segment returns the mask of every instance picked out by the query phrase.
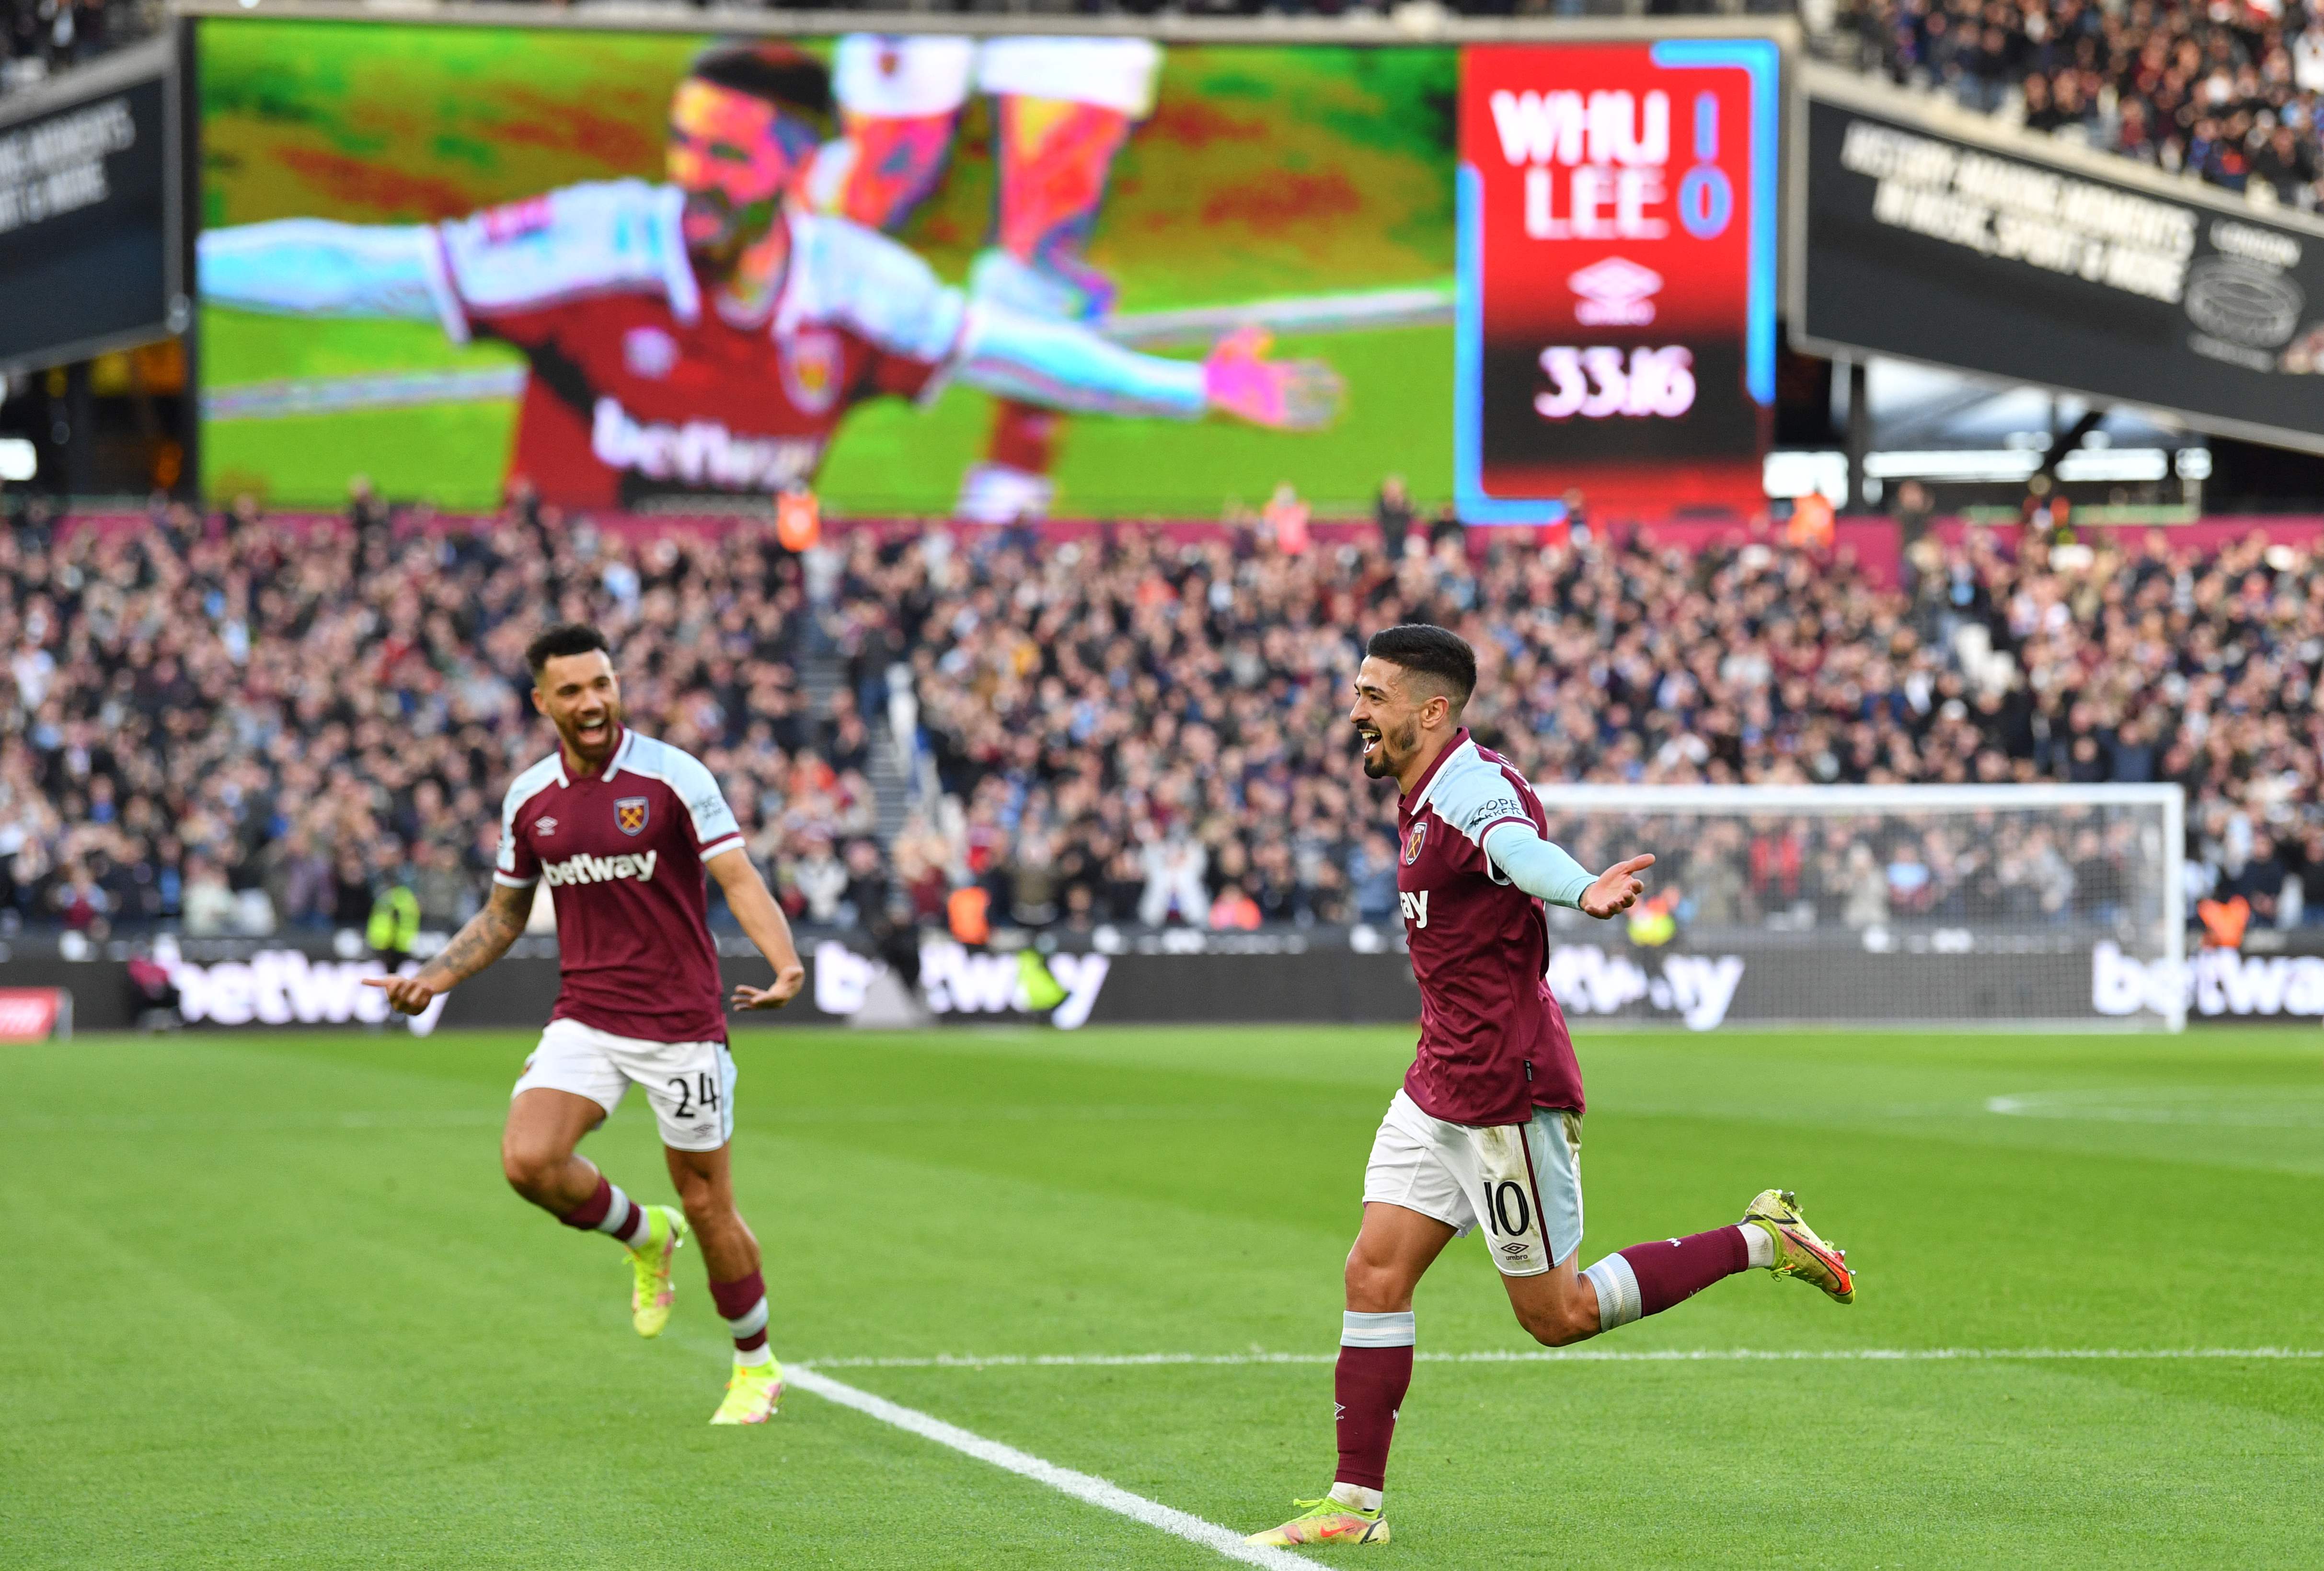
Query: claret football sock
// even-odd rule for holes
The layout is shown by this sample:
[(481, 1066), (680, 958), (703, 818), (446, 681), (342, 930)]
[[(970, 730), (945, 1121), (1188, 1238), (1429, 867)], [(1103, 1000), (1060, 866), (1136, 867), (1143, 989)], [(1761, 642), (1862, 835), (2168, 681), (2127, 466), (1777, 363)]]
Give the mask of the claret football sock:
[[(1384, 1487), (1385, 1469), (1398, 1410), (1411, 1382), (1416, 1325), (1413, 1312), (1371, 1313), (1350, 1311), (1343, 1314), (1343, 1332), (1334, 1381), (1339, 1462), (1334, 1484), (1375, 1493)], [(1377, 1496), (1364, 1509), (1377, 1509)]]
[(720, 1314), (727, 1320), (736, 1350), (737, 1364), (756, 1364), (771, 1355), (768, 1351), (769, 1312), (761, 1272), (754, 1271), (743, 1278), (726, 1282), (710, 1282), (709, 1290)]
[(1603, 1331), (1673, 1307), (1715, 1282), (1748, 1268), (1752, 1262), (1745, 1229), (1730, 1226), (1709, 1232), (1627, 1248), (1593, 1264), (1582, 1273), (1597, 1291)]
[(600, 1174), (595, 1190), (579, 1206), (559, 1217), (566, 1226), (605, 1233), (630, 1248), (637, 1248), (650, 1236), (650, 1220), (644, 1208)]

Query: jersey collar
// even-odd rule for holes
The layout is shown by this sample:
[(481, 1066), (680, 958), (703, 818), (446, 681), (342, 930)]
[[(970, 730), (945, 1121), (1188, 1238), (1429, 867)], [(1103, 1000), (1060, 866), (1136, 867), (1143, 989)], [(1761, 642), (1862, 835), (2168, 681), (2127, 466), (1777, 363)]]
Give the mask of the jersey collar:
[(1425, 806), (1434, 785), (1452, 755), (1471, 743), (1471, 733), (1465, 726), (1459, 729), (1450, 742), (1433, 762), (1406, 800), (1407, 814), (1416, 814)]

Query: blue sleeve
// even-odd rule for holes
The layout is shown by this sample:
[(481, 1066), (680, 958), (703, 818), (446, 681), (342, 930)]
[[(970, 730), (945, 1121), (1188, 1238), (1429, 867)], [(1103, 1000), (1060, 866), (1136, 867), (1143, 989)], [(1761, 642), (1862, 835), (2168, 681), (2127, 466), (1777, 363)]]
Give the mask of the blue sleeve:
[(254, 309), (299, 315), (441, 320), (453, 302), (434, 234), (429, 226), (358, 225), (316, 219), (290, 219), (207, 231), (198, 240), (198, 285), (205, 301)]
[(1562, 906), (1578, 908), (1580, 897), (1595, 878), (1560, 846), (1539, 836), (1529, 827), (1515, 822), (1504, 822), (1487, 831), (1483, 848), (1489, 860), (1509, 882), (1528, 894)]
[(1055, 409), (1121, 415), (1198, 419), (1208, 407), (1203, 363), (1141, 354), (1113, 344), (1081, 324), (1039, 317), (992, 303), (973, 305), (955, 368), (960, 379), (987, 391)]

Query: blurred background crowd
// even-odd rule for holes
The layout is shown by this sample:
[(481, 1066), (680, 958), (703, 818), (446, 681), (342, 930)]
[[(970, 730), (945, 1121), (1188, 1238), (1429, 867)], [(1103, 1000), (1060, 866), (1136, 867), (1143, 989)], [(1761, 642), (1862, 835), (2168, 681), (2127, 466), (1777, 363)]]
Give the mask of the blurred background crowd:
[(2301, 0), (2225, 0), (2204, 5), (2165, 0), (1863, 0), (1851, 12), (1862, 56), (1897, 82), (1949, 93), (1968, 107), (1994, 112), (2032, 129), (2080, 141), (2266, 201), (2313, 209), (2319, 174), (2319, 95), (2324, 95), (2324, 13)]
[[(2316, 787), (2323, 740), (2324, 573), (2307, 549), (2253, 541), (2201, 557), (2153, 530), (2136, 543), (2056, 546), (1979, 533), (1916, 541), (1893, 589), (1827, 548), (1760, 543), (1680, 553), (1557, 531), (1413, 529), (1391, 492), (1376, 531), (1283, 540), (1263, 525), (1194, 538), (1133, 528), (1067, 538), (1018, 531), (840, 534), (800, 555), (751, 523), (718, 535), (604, 533), (518, 507), (473, 528), (389, 510), (361, 488), (344, 519), (279, 523), (249, 505), (207, 517), (172, 507), (130, 528), (71, 528), (29, 510), (0, 543), (0, 922), (104, 932), (171, 923), (192, 934), (362, 928), (385, 889), (410, 889), (423, 929), (456, 926), (479, 899), (507, 778), (550, 745), (527, 703), (521, 647), (549, 617), (595, 620), (614, 640), (635, 719), (710, 764), (793, 916), (808, 924), (1057, 927), (1183, 923), (1214, 929), (1386, 921), (1396, 908), (1389, 787), (1362, 778), (1342, 712), (1366, 629), (1420, 619), (1459, 629), (1480, 654), (1472, 727), (1541, 782), (2180, 782), (2186, 789), (2193, 895), (2246, 897), (2257, 923), (2301, 921), (2324, 850)], [(1910, 822), (1720, 825), (1744, 852), (1666, 870), (1682, 918), (1778, 924), (1977, 916), (2104, 918), (2139, 850), (2117, 821), (1967, 833)]]

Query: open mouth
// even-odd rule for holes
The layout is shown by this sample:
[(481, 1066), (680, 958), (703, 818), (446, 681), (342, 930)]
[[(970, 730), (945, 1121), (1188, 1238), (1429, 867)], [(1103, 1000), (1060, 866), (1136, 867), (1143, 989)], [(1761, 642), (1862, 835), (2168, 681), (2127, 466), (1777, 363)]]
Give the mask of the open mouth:
[(1370, 757), (1380, 746), (1382, 733), (1370, 728), (1358, 727), (1357, 731), (1361, 746), (1362, 755)]
[(576, 735), (586, 742), (602, 742), (609, 738), (611, 726), (610, 716), (602, 715), (581, 721), (576, 727)]

